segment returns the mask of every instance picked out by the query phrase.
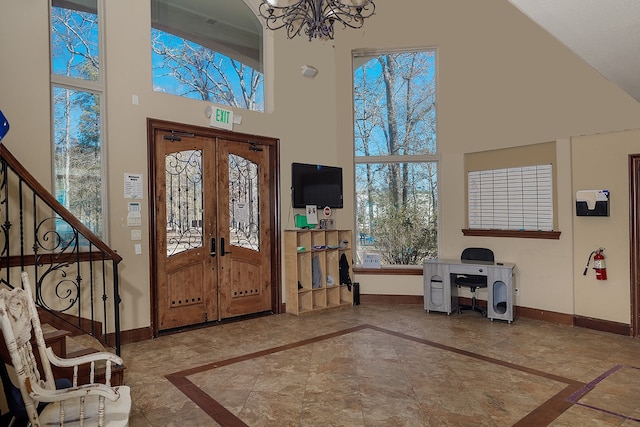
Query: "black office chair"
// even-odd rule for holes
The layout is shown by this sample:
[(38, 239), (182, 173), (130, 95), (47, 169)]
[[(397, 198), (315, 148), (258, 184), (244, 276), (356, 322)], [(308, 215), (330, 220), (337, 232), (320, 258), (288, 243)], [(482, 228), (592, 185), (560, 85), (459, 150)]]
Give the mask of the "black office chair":
[[(470, 288), (472, 295), (471, 305), (458, 305), (458, 312), (463, 309), (477, 311), (481, 313), (484, 318), (487, 314), (486, 309), (477, 305), (477, 301), (476, 290), (479, 288), (487, 288), (488, 284), (486, 275), (475, 275), (468, 274), (464, 275), (457, 275), (454, 281), (457, 286)], [(494, 260), (494, 255), (491, 249), (473, 247), (464, 249), (461, 255), (461, 261), (479, 261), (493, 264)]]

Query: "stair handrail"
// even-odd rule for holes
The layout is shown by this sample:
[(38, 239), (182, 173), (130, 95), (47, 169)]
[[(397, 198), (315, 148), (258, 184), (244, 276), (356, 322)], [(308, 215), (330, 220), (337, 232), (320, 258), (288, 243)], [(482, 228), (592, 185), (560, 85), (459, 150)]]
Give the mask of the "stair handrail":
[(4, 144), (0, 144), (0, 158), (4, 159), (7, 163), (24, 182), (50, 207), (63, 219), (76, 229), (91, 243), (109, 256), (108, 258), (118, 263), (122, 261), (122, 257), (97, 236), (85, 225), (78, 219), (63, 205), (43, 186), (39, 182), (11, 153)]

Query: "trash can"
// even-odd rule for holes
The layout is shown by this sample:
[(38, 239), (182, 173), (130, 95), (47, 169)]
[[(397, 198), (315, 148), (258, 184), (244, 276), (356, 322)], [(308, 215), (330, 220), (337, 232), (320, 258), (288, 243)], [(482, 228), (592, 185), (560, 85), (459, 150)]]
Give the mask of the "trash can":
[(360, 303), (360, 286), (359, 282), (354, 282), (353, 285), (353, 305), (359, 305)]

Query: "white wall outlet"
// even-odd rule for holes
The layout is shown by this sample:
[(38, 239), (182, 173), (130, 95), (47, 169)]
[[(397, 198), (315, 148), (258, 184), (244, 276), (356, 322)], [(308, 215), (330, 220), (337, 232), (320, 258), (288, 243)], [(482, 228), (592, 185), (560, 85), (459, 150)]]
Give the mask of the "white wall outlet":
[(141, 244), (135, 244), (134, 247), (135, 253), (136, 255), (140, 255), (142, 252)]

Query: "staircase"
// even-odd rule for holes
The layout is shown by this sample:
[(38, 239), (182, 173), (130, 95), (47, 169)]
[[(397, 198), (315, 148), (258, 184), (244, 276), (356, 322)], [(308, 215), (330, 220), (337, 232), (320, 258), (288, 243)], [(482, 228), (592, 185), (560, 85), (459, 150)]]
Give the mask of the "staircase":
[[(67, 356), (67, 344), (71, 352), (109, 349), (119, 355), (121, 351), (119, 306), (120, 302), (118, 265), (122, 258), (83, 224), (28, 172), (4, 145), (0, 144), (0, 286), (11, 288), (21, 285), (20, 275), (23, 270), (28, 272), (35, 287), (33, 294), (40, 311), (41, 323), (50, 325), (53, 338), (65, 353), (57, 353), (61, 356)], [(69, 343), (83, 335), (88, 335), (94, 345), (89, 348), (81, 349)]]

